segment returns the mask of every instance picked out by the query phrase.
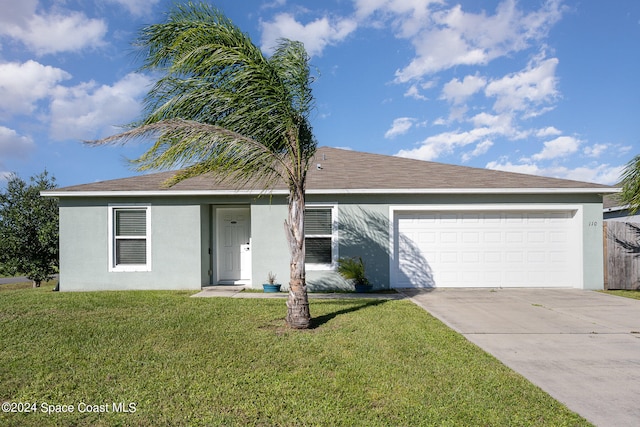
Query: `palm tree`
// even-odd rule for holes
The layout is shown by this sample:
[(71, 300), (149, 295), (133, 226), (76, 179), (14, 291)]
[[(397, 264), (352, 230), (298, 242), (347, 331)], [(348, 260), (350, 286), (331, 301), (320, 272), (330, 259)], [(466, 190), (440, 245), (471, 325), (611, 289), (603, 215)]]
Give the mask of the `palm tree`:
[(305, 263), (304, 220), (306, 175), (309, 162), (317, 146), (308, 117), (314, 106), (310, 85), (309, 58), (301, 42), (281, 40), (272, 56), (267, 58), (252, 41), (222, 13), (207, 4), (188, 4), (174, 7), (168, 14), (165, 22), (143, 28), (136, 43), (145, 57), (142, 69), (162, 75), (147, 95), (144, 117), (127, 131), (98, 141), (88, 142), (95, 145), (125, 142), (141, 138), (155, 138), (154, 146), (133, 162), (138, 171), (182, 168), (164, 185), (171, 186), (185, 179), (211, 172), (221, 181), (235, 182), (239, 186), (259, 186), (267, 192), (276, 182), (286, 182), (289, 188), (288, 211), (285, 227), (290, 250), (290, 287), (286, 321), (289, 326), (300, 329), (309, 328), (311, 319), (305, 281)]
[(629, 209), (632, 214), (636, 213), (640, 207), (640, 155), (636, 155), (632, 160), (628, 162), (623, 171), (621, 177), (622, 190), (618, 197), (622, 205), (629, 205)]

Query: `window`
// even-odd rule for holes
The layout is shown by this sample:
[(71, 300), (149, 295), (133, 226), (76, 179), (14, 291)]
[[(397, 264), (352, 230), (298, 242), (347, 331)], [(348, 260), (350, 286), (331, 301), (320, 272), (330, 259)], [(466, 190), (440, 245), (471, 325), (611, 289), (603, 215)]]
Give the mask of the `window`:
[(128, 207), (111, 207), (109, 211), (110, 243), (110, 250), (109, 271), (150, 271), (150, 228), (149, 207), (145, 206), (132, 206)]
[(322, 269), (331, 268), (337, 257), (335, 233), (335, 206), (323, 206), (311, 207), (307, 206), (305, 213), (305, 222), (304, 220), (306, 253), (305, 263), (311, 268)]

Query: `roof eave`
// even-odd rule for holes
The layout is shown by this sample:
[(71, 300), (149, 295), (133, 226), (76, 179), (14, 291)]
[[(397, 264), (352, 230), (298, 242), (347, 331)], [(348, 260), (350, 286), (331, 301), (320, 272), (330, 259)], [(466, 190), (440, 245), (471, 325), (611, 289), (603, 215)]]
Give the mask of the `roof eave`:
[[(620, 192), (619, 188), (594, 187), (592, 188), (431, 188), (415, 189), (411, 188), (393, 189), (309, 189), (305, 192), (310, 195), (371, 194), (496, 194), (607, 194)], [(289, 190), (277, 189), (275, 190), (155, 190), (150, 191), (142, 190), (108, 191), (78, 191), (50, 190), (41, 192), (41, 196), (48, 197), (142, 197), (173, 196), (255, 196), (267, 194), (276, 195), (287, 195)]]

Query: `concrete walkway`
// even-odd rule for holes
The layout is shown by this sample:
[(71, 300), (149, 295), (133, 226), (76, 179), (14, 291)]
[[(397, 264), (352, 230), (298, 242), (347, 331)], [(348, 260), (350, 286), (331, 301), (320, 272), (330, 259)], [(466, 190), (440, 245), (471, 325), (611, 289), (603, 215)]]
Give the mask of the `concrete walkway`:
[(637, 401), (640, 394), (640, 301), (589, 291), (566, 289), (452, 289), (423, 290), (406, 289), (402, 292), (413, 301), (452, 328), (570, 408), (598, 426), (640, 426), (640, 406)]
[[(191, 296), (194, 297), (220, 297), (264, 299), (265, 298), (288, 298), (288, 292), (271, 293), (257, 292), (246, 292), (242, 286), (226, 286), (217, 285), (205, 287), (198, 293)], [(359, 299), (363, 298), (374, 299), (384, 299), (388, 300), (403, 299), (407, 296), (397, 293), (382, 293), (378, 294), (374, 293), (309, 293), (308, 296), (311, 299)]]

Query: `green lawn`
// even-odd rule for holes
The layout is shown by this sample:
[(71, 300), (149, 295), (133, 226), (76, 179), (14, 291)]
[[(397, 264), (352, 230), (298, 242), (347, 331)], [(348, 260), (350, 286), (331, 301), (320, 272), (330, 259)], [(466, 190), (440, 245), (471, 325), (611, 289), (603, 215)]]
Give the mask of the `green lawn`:
[(613, 295), (625, 297), (635, 299), (640, 299), (640, 290), (608, 290), (602, 292)]
[[(50, 285), (37, 289), (0, 286), (0, 402), (37, 403), (36, 413), (21, 414), (0, 412), (0, 426), (82, 425), (217, 425), (412, 426), (427, 425), (450, 426), (564, 426), (589, 425), (586, 421), (408, 301), (344, 300), (313, 300), (314, 330), (294, 331), (284, 328), (285, 300), (265, 299), (189, 298), (190, 292), (135, 292), (55, 293)], [(48, 414), (42, 410), (63, 410), (69, 404), (73, 413)], [(108, 412), (85, 412), (89, 409)]]

